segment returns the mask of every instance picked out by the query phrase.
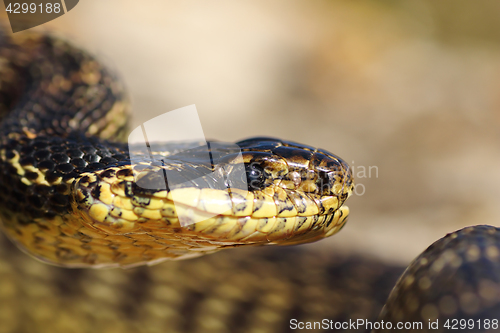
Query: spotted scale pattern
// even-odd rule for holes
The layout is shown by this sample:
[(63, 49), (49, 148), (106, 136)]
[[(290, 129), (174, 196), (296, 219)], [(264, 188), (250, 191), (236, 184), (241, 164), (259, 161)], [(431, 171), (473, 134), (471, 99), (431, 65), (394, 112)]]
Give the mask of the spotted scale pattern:
[[(6, 113), (0, 123), (0, 184), (5, 189), (0, 195), (0, 214), (3, 228), (9, 237), (25, 251), (46, 262), (67, 267), (126, 267), (157, 263), (164, 260), (189, 258), (231, 247), (271, 244), (298, 244), (318, 240), (336, 233), (345, 223), (349, 210), (342, 204), (352, 192), (352, 176), (349, 167), (337, 156), (311, 147), (272, 138), (255, 138), (238, 142), (245, 167), (244, 179), (223, 177), (236, 169), (234, 145), (209, 142), (211, 155), (215, 156), (210, 163), (203, 163), (198, 149), (185, 150), (183, 144), (171, 144), (164, 150), (153, 153), (159, 158), (153, 161), (148, 155), (131, 160), (128, 147), (123, 144), (110, 142), (109, 138), (120, 139), (126, 133), (127, 117), (127, 101), (119, 80), (91, 56), (64, 41), (35, 33), (13, 37), (0, 33), (4, 63), (2, 67), (6, 91), (0, 91), (2, 98), (10, 100), (10, 112)], [(165, 184), (165, 171), (177, 170), (179, 183), (169, 181), (166, 188), (157, 184)], [(15, 84), (20, 85), (20, 89), (12, 90)]]
[(353, 257), (332, 256), (330, 252), (308, 252), (293, 248), (276, 247), (272, 249), (246, 248), (223, 251), (206, 257), (180, 261), (171, 261), (151, 267), (138, 267), (125, 270), (107, 269), (102, 270), (66, 269), (42, 264), (21, 253), (0, 234), (0, 332), (63, 333), (92, 333), (96, 332), (137, 333), (234, 333), (253, 332), (272, 333), (297, 332), (290, 328), (290, 319), (294, 318), (300, 321), (343, 320), (362, 318), (375, 319), (403, 267), (383, 265), (379, 262)]
[[(449, 234), (437, 241), (413, 261), (399, 280), (392, 292), (380, 316), (380, 320), (389, 321), (395, 323), (404, 321), (420, 322), (424, 324), (422, 329), (406, 330), (410, 332), (446, 332), (451, 331), (443, 325), (449, 320), (452, 327), (452, 320), (474, 323), (474, 327), (462, 327), (462, 331), (477, 332), (487, 332), (499, 330), (491, 326), (485, 326), (486, 320), (491, 324), (494, 319), (499, 320), (500, 304), (500, 229), (485, 225), (465, 228)], [(434, 321), (439, 320), (439, 326), (430, 328), (427, 323)], [(460, 329), (460, 325), (456, 325), (456, 329)], [(380, 332), (389, 330), (377, 330)]]

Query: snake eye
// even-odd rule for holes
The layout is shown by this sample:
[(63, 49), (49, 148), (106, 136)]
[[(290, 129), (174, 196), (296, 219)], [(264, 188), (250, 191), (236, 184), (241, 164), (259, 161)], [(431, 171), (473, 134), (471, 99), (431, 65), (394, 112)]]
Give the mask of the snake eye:
[(251, 190), (257, 190), (262, 189), (265, 182), (265, 180), (264, 171), (262, 167), (254, 163), (250, 164), (245, 165), (245, 167), (248, 189)]

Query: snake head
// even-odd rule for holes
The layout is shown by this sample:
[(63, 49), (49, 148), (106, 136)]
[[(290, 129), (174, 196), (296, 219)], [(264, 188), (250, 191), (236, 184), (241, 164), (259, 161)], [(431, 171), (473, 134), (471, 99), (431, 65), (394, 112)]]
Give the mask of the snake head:
[[(350, 210), (343, 204), (353, 191), (352, 173), (348, 165), (337, 156), (325, 151), (291, 142), (268, 138), (256, 138), (237, 142), (237, 149), (231, 144), (209, 142), (212, 158), (210, 163), (201, 163), (196, 150), (169, 152), (152, 152), (161, 163), (145, 158), (143, 162), (137, 159), (133, 163), (109, 168), (85, 175), (75, 182), (74, 191), (73, 210), (86, 227), (102, 234), (104, 239), (117, 237), (138, 247), (146, 248), (139, 257), (123, 259), (121, 264), (125, 265), (169, 259), (185, 258), (230, 247), (273, 244), (290, 245), (315, 241), (334, 234), (342, 228)], [(174, 177), (163, 177), (173, 173)]]
[(260, 188), (252, 188), (249, 178), (249, 189), (258, 194), (259, 200), (254, 199), (254, 204), (260, 200), (273, 202), (277, 210), (271, 209), (265, 214), (253, 214), (252, 218), (259, 217), (264, 220), (276, 220), (273, 231), (266, 234), (266, 238), (271, 244), (288, 245), (315, 241), (332, 235), (341, 229), (346, 222), (349, 211), (348, 207), (343, 205), (347, 198), (352, 194), (354, 185), (351, 168), (339, 157), (327, 151), (289, 141), (266, 137), (258, 137), (241, 141), (237, 143), (241, 148), (245, 165), (251, 165), (251, 170), (258, 170), (257, 174), (261, 173), (264, 177), (258, 177)]

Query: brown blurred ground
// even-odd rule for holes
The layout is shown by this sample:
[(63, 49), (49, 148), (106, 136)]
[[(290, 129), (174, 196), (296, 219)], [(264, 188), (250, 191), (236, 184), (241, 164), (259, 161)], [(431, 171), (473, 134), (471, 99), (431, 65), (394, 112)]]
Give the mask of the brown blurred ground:
[[(128, 86), (133, 103), (135, 126), (161, 113), (191, 104), (197, 105), (206, 137), (233, 141), (255, 135), (275, 136), (325, 148), (345, 158), (358, 174), (357, 183), (365, 185), (365, 194), (348, 200), (352, 211), (350, 221), (339, 235), (309, 247), (368, 253), (385, 259), (406, 262), (447, 232), (472, 224), (499, 224), (500, 174), (499, 170), (500, 84), (500, 1), (415, 1), (402, 3), (394, 1), (228, 1), (173, 1), (85, 0), (69, 13), (43, 26), (53, 29), (100, 56), (120, 73)], [(378, 177), (362, 178), (362, 167), (378, 167)]]

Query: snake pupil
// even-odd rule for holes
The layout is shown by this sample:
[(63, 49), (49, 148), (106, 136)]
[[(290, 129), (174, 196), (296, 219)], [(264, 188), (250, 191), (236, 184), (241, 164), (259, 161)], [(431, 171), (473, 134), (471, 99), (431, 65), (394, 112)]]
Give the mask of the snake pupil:
[(251, 190), (257, 190), (262, 189), (265, 182), (264, 170), (258, 165), (254, 163), (247, 165), (245, 165), (247, 181), (248, 189)]

